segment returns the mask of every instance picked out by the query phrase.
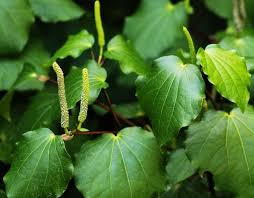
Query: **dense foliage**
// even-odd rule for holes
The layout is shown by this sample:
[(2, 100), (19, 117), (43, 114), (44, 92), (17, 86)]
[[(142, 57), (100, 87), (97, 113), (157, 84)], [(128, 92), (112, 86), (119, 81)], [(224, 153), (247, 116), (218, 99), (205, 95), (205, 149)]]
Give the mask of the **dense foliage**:
[(71, 197), (103, 198), (114, 197), (124, 198), (175, 197), (233, 197), (254, 198), (254, 112), (253, 101), (254, 41), (253, 14), (254, 4), (252, 0), (143, 0), (139, 2), (110, 0), (106, 1), (92, 0), (83, 1), (61, 0), (0, 0), (0, 7), (0, 197), (20, 198)]

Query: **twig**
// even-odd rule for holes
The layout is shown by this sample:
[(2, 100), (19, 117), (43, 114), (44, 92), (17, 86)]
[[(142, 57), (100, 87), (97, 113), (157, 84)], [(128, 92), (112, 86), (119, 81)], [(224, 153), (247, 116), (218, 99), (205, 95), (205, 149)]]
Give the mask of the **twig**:
[(107, 89), (103, 89), (104, 94), (106, 98), (109, 108), (109, 109), (113, 116), (119, 128), (121, 125), (121, 124), (118, 118), (112, 108), (112, 104), (108, 94), (106, 90)]
[[(123, 117), (119, 114), (116, 112), (114, 112), (117, 117), (124, 122), (131, 126), (136, 126), (136, 124), (129, 120)], [(111, 112), (110, 108), (104, 104), (98, 101), (96, 103), (97, 107), (98, 106), (109, 112)]]
[(87, 135), (102, 134), (109, 133), (114, 134), (117, 132), (113, 131), (91, 131), (83, 132), (79, 131), (75, 130), (77, 131), (71, 132), (75, 135)]

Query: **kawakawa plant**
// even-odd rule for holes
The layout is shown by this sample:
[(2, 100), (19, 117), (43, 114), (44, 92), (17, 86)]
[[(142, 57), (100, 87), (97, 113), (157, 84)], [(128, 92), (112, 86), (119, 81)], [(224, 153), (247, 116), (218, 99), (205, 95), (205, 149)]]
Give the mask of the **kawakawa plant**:
[[(250, 96), (248, 88), (250, 84), (250, 74), (246, 65), (246, 59), (238, 52), (227, 49), (228, 44), (225, 40), (218, 44), (212, 44), (198, 50), (197, 54), (190, 34), (187, 28), (183, 27), (183, 32), (187, 39), (190, 53), (184, 54), (163, 56), (153, 61), (153, 65), (148, 65), (135, 49), (142, 53), (141, 41), (136, 43), (135, 47), (121, 35), (117, 35), (108, 42), (106, 52), (104, 52), (105, 39), (100, 12), (100, 1), (96, 0), (94, 5), (95, 21), (98, 37), (99, 50), (98, 61), (89, 60), (82, 70), (74, 68), (71, 75), (64, 78), (64, 74), (57, 61), (71, 55), (75, 59), (84, 51), (91, 48), (94, 43), (94, 38), (88, 31), (84, 30), (75, 35), (70, 36), (64, 45), (55, 53), (47, 64), (52, 66), (57, 76), (58, 92), (61, 114), (61, 125), (64, 135), (55, 135), (49, 128), (40, 128), (24, 133), (22, 138), (18, 143), (9, 171), (4, 177), (7, 196), (20, 198), (49, 197), (60, 197), (65, 191), (70, 180), (74, 177), (75, 185), (85, 198), (107, 197), (126, 198), (158, 197), (162, 196), (175, 197), (174, 192), (182, 186), (190, 178), (209, 176), (211, 192), (220, 191), (231, 192), (233, 196), (246, 198), (254, 197), (254, 108), (248, 104)], [(105, 82), (107, 74), (103, 67), (105, 59), (110, 59), (118, 62), (124, 74), (135, 73), (137, 77), (136, 82), (136, 96), (145, 114), (149, 119), (141, 127), (117, 114), (111, 105), (106, 89), (108, 85)], [(88, 113), (88, 105), (94, 104), (102, 89), (110, 106), (105, 108), (115, 116), (116, 124), (122, 126), (122, 122), (131, 126), (117, 131), (89, 131), (85, 125)], [(66, 151), (65, 146), (66, 142), (73, 141), (81, 135), (97, 134), (96, 138), (86, 141), (79, 152), (75, 157), (75, 162)], [(75, 129), (71, 128), (69, 122), (69, 111), (79, 102), (80, 108)], [(170, 13), (183, 6), (191, 13), (189, 1), (185, 1), (176, 6), (167, 1), (163, 9)], [(241, 39), (241, 33), (243, 26), (243, 19), (239, 18), (241, 9), (234, 6), (237, 28), (237, 39)], [(227, 100), (227, 105), (220, 107), (215, 99), (219, 94)], [(131, 26), (134, 20), (147, 16), (139, 14), (129, 18), (126, 24)], [(150, 49), (149, 53), (142, 55), (150, 57), (155, 53)], [(207, 89), (212, 90), (212, 95), (205, 94)], [(143, 6), (143, 12), (151, 6), (151, 1), (147, 7)], [(127, 26), (126, 32), (130, 31)]]

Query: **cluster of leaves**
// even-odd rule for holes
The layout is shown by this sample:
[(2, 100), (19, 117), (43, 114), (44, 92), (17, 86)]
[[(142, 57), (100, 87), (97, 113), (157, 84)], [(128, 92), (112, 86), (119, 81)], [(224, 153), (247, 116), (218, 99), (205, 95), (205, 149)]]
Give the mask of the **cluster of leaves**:
[[(254, 68), (254, 34), (251, 20), (253, 4), (251, 0), (203, 1), (208, 9), (228, 21), (228, 28), (214, 36), (214, 43), (198, 49), (197, 54), (191, 36), (185, 26), (193, 10), (189, 0), (184, 0), (174, 3), (168, 0), (142, 0), (135, 13), (125, 19), (123, 35), (116, 35), (107, 42), (107, 46), (104, 51), (104, 31), (100, 20), (99, 1), (96, 1), (95, 17), (98, 39), (91, 32), (79, 25), (79, 31), (70, 35), (62, 46), (51, 55), (44, 46), (41, 38), (35, 33), (30, 33), (32, 27), (38, 32), (38, 23), (49, 23), (64, 22), (79, 18), (86, 12), (71, 0), (2, 0), (0, 4), (0, 34), (0, 90), (3, 95), (0, 101), (0, 161), (11, 166), (3, 178), (4, 190), (0, 190), (0, 197), (61, 197), (73, 177), (76, 187), (84, 197), (242, 197), (253, 197), (254, 161), (253, 149), (254, 141), (254, 109), (251, 104), (253, 88), (251, 76)], [(61, 111), (59, 101), (57, 83), (53, 78), (51, 65), (57, 61), (67, 66), (65, 78), (65, 88), (67, 107), (70, 113), (70, 131), (64, 131), (59, 127)], [(119, 65), (120, 75), (119, 85), (124, 84), (123, 88), (130, 87), (136, 91), (135, 101), (113, 106), (106, 89), (113, 86), (108, 77), (114, 68), (108, 69), (110, 64)], [(81, 97), (85, 97), (89, 102), (89, 113), (83, 129), (76, 125)], [(83, 96), (82, 68), (88, 68), (89, 95)], [(29, 95), (33, 95), (25, 104), (15, 101), (18, 94)], [(100, 119), (107, 119), (107, 113), (112, 114), (108, 128), (102, 129)], [(99, 45), (98, 60), (92, 49), (97, 39)], [(186, 47), (180, 50), (178, 45), (181, 40)], [(119, 92), (112, 95), (120, 97)], [(87, 51), (91, 51), (92, 59)]]

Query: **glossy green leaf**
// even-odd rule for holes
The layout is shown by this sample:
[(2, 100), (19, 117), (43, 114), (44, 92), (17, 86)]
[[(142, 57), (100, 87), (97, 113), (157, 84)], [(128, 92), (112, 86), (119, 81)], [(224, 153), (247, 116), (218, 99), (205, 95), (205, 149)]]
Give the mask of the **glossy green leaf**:
[(145, 58), (153, 58), (157, 57), (160, 53), (169, 48), (174, 44), (175, 39), (181, 36), (178, 32), (182, 32), (182, 26), (186, 25), (188, 12), (190, 8), (185, 2), (180, 2), (174, 5), (170, 1), (166, 0), (158, 0), (154, 1), (148, 0), (142, 0), (139, 8), (134, 15), (127, 18), (125, 24), (124, 28), (124, 32), (133, 43), (138, 52)]
[(173, 137), (175, 137), (180, 129), (181, 128), (189, 125), (192, 120), (196, 118), (201, 110), (204, 97), (204, 83), (200, 72), (197, 66), (189, 64), (184, 65), (178, 57), (174, 56), (166, 56), (155, 60), (153, 71), (146, 76), (137, 78), (137, 95), (141, 106), (151, 120), (154, 133), (160, 143), (163, 144), (171, 141)]
[(21, 72), (23, 68), (23, 63), (21, 60), (9, 59), (0, 59), (0, 91), (3, 90), (7, 90), (11, 89), (16, 80)]
[(0, 3), (0, 36), (1, 34), (0, 41), (0, 54), (4, 54), (20, 52), (24, 47), (28, 40), (29, 36), (30, 28), (32, 24), (34, 21), (34, 17), (27, 1), (21, 0), (1, 0)]
[(41, 20), (45, 22), (54, 22), (66, 21), (74, 19), (81, 17), (84, 13), (84, 11), (76, 4), (71, 0), (53, 0), (55, 1), (49, 0), (29, 0), (29, 1), (31, 5), (32, 9), (36, 16), (40, 17)]
[(213, 111), (206, 113), (205, 117), (202, 121), (191, 126), (188, 131), (188, 138), (186, 142), (186, 148), (194, 166), (201, 169), (201, 171), (209, 171), (214, 175), (216, 189), (230, 191), (238, 195), (238, 197), (253, 197), (254, 195), (253, 187), (254, 187), (253, 181), (254, 175), (254, 157), (253, 153), (254, 135), (254, 108), (247, 107), (244, 114), (239, 109), (235, 109), (228, 113), (219, 111), (214, 113)]
[(254, 37), (250, 36), (245, 36), (238, 38), (232, 36), (228, 36), (224, 38), (219, 44), (221, 47), (227, 50), (230, 50), (235, 49), (238, 54), (239, 55), (245, 57), (247, 67), (248, 71), (254, 70)]
[(169, 179), (171, 183), (175, 184), (184, 180), (191, 176), (195, 173), (195, 170), (187, 156), (184, 149), (179, 149), (175, 151), (170, 155), (170, 158), (167, 164), (166, 169)]
[(127, 74), (133, 72), (134, 72), (140, 75), (147, 73), (149, 69), (149, 67), (136, 51), (129, 41), (125, 41), (125, 40), (123, 36), (119, 35), (117, 35), (109, 41), (105, 55), (107, 58), (119, 61), (120, 66), (122, 71)]
[(41, 197), (60, 197), (66, 189), (70, 179), (71, 179), (74, 169), (72, 163), (71, 158), (66, 151), (64, 143), (61, 136), (57, 136), (47, 128), (42, 128), (37, 130), (28, 132), (23, 135), (23, 139), (19, 143), (10, 169), (3, 179), (6, 186), (7, 197), (24, 197), (28, 198)]
[(136, 198), (151, 197), (152, 193), (159, 190), (163, 190), (165, 179), (162, 164), (160, 150), (152, 134), (137, 127), (133, 127), (129, 128), (126, 128), (119, 132), (117, 136), (110, 134), (106, 134), (95, 140), (84, 144), (76, 159), (75, 174), (74, 172), (77, 187), (85, 197), (116, 197), (127, 198), (131, 197)]
[(31, 130), (37, 129), (43, 127), (50, 127), (52, 124), (52, 122), (58, 120), (60, 116), (60, 110), (58, 97), (57, 88), (55, 87), (46, 87), (45, 89), (40, 92), (35, 96), (32, 98), (30, 103), (23, 115), (22, 115), (20, 120), (18, 124), (18, 127), (19, 131), (24, 132)]
[(92, 47), (94, 43), (94, 37), (89, 33), (85, 30), (82, 30), (82, 31), (74, 35), (69, 36), (68, 39), (62, 47), (56, 51), (54, 55), (51, 59), (48, 65), (50, 65), (59, 58), (59, 59), (63, 59), (69, 56), (75, 58), (79, 57), (82, 53), (84, 51)]
[(10, 122), (11, 120), (10, 112), (10, 108), (14, 92), (12, 91), (7, 92), (1, 99), (0, 102), (0, 116), (1, 116)]
[[(99, 95), (102, 88), (106, 88), (108, 86), (106, 82), (105, 82), (107, 75), (106, 70), (98, 65), (95, 61), (91, 60), (84, 65), (87, 67), (89, 76), (89, 104), (91, 104), (96, 100)], [(73, 67), (71, 71), (66, 77), (65, 83), (66, 85), (66, 94), (67, 98), (68, 106), (69, 109), (73, 108), (76, 104), (81, 99), (82, 87), (82, 69), (74, 67)]]
[(198, 58), (201, 63), (204, 73), (208, 75), (208, 79), (216, 88), (221, 95), (231, 101), (235, 103), (240, 107), (243, 112), (248, 104), (249, 98), (249, 92), (247, 88), (250, 84), (250, 75), (247, 70), (246, 64), (243, 58), (239, 56), (234, 52), (225, 50), (221, 48), (217, 45), (212, 44), (212, 45), (207, 46), (204, 51), (201, 47), (198, 53)]

